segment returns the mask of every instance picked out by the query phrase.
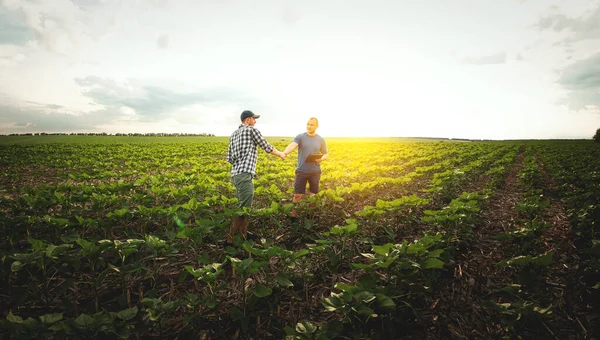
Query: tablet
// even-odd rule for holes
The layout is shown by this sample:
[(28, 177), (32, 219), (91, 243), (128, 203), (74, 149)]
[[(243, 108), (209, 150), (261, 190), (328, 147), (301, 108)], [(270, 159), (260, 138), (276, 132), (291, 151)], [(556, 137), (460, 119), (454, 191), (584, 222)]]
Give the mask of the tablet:
[(317, 159), (321, 159), (323, 155), (324, 154), (318, 153), (313, 153), (315, 154), (311, 154), (307, 157), (306, 162), (312, 162), (314, 163)]

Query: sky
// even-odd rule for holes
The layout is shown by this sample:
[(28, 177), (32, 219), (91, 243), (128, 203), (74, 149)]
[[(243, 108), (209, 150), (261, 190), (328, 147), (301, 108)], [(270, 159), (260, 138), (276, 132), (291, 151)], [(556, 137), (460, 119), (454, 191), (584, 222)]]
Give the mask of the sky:
[(591, 138), (600, 126), (600, 0), (305, 0), (301, 1), (279, 0), (121, 0), (0, 0), (0, 134), (37, 132), (176, 133), (208, 133), (228, 137), (240, 123), (240, 113), (247, 109), (261, 115), (255, 126), (266, 136), (294, 136), (305, 131), (306, 121), (313, 116), (320, 120), (318, 133), (325, 137), (376, 137), (381, 136), (489, 139), (536, 139)]

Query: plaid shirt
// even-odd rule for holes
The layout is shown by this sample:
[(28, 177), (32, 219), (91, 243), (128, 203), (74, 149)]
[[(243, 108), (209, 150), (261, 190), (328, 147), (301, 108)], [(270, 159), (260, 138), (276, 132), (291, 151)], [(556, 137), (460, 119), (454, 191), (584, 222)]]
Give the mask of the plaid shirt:
[(230, 138), (230, 142), (228, 148), (227, 161), (232, 164), (231, 177), (240, 173), (251, 173), (252, 175), (256, 175), (256, 165), (258, 157), (257, 146), (260, 146), (265, 152), (270, 153), (274, 150), (274, 147), (263, 138), (259, 130), (251, 126), (241, 124), (237, 130), (233, 132)]

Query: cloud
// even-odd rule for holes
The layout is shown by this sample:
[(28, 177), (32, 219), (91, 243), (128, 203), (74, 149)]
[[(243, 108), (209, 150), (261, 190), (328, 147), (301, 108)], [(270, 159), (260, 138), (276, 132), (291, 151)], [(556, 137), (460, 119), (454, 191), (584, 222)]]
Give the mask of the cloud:
[(540, 18), (536, 26), (541, 30), (552, 30), (556, 32), (568, 31), (570, 33), (568, 37), (563, 40), (563, 43), (570, 43), (583, 40), (592, 39), (590, 40), (600, 39), (600, 5), (598, 8), (586, 15), (583, 15), (579, 17), (568, 17), (563, 14), (555, 14)]
[(79, 35), (78, 33), (82, 31), (77, 20), (78, 14), (78, 9), (71, 2), (63, 0), (58, 0), (54, 3), (55, 7), (49, 6), (43, 2), (32, 2), (4, 1), (3, 5), (14, 14), (21, 14), (24, 23), (34, 34), (37, 41), (42, 45), (55, 52), (65, 53), (70, 48), (72, 48)]
[[(8, 39), (5, 35), (14, 40), (20, 40), (22, 44), (24, 39), (33, 40), (37, 42), (36, 46), (42, 47), (51, 52), (63, 55), (71, 55), (79, 49), (85, 49), (88, 44), (93, 43), (110, 31), (115, 24), (115, 18), (120, 16), (120, 8), (105, 1), (76, 0), (30, 1), (5, 0), (0, 2), (0, 39)], [(8, 24), (2, 14), (9, 19)], [(10, 30), (6, 31), (7, 26)]]
[(506, 63), (507, 57), (506, 53), (502, 52), (497, 54), (480, 57), (475, 58), (473, 57), (468, 57), (464, 59), (464, 62), (468, 64), (479, 65), (498, 64), (502, 64)]
[[(225, 87), (217, 87), (200, 90), (189, 90), (190, 86), (172, 79), (149, 80), (129, 79), (122, 81), (96, 76), (89, 76), (74, 79), (85, 99), (92, 100), (87, 110), (74, 108), (64, 104), (29, 100), (21, 101), (0, 92), (0, 133), (51, 132), (90, 132), (94, 131), (127, 132), (145, 130), (141, 132), (157, 131), (163, 128), (178, 131), (194, 131), (202, 126), (211, 126), (211, 130), (220, 124), (230, 124), (230, 115), (248, 107), (258, 108), (257, 99), (241, 91)], [(212, 132), (207, 130), (197, 130), (203, 132)]]
[(7, 44), (22, 45), (35, 38), (34, 32), (25, 24), (20, 20), (18, 18), (16, 14), (11, 13), (4, 9), (0, 7), (0, 45)]
[(20, 53), (13, 54), (7, 53), (7, 55), (0, 55), (0, 66), (7, 67), (14, 67), (18, 65), (22, 61), (26, 58), (24, 54)]
[(45, 132), (93, 131), (97, 125), (106, 120), (100, 114), (84, 115), (76, 115), (60, 113), (55, 110), (45, 110), (34, 106), (28, 107), (22, 107), (2, 104), (0, 107), (0, 132), (5, 133)]
[(567, 88), (576, 90), (583, 89), (600, 89), (600, 53), (597, 54), (587, 59), (581, 60), (574, 63), (564, 69), (558, 81), (559, 83)]
[(189, 92), (175, 91), (152, 83), (148, 81), (130, 80), (124, 83), (119, 83), (111, 79), (94, 76), (88, 76), (84, 78), (76, 78), (75, 82), (83, 88), (83, 94), (102, 106), (106, 109), (121, 112), (123, 107), (132, 109), (140, 121), (156, 121), (164, 118), (176, 110), (196, 105), (208, 106), (236, 102), (244, 102), (248, 100), (243, 94), (236, 90), (225, 88), (215, 88), (199, 92)]
[(55, 110), (64, 108), (64, 106), (55, 104), (44, 104), (32, 101), (27, 101), (25, 102), (31, 104), (34, 106), (40, 108), (52, 109)]
[(565, 88), (570, 91), (563, 103), (567, 105), (570, 109), (578, 110), (590, 105), (600, 106), (600, 52), (587, 59), (580, 60), (570, 65), (563, 70), (557, 82)]
[(14, 124), (14, 126), (19, 127), (35, 127), (35, 124), (30, 122), (18, 122)]

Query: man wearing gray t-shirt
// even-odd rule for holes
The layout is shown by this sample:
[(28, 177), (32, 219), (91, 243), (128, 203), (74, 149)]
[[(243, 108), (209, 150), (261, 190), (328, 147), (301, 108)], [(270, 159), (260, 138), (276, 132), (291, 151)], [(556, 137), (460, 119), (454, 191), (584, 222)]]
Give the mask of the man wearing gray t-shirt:
[[(306, 191), (307, 182), (309, 187), (309, 194), (314, 194), (318, 193), (321, 174), (321, 163), (328, 158), (328, 150), (324, 138), (317, 134), (318, 122), (317, 118), (311, 117), (308, 121), (306, 126), (307, 132), (297, 135), (291, 143), (286, 148), (283, 152), (286, 156), (298, 147), (298, 159), (294, 183), (294, 194), (292, 202), (295, 203), (301, 200)], [(295, 208), (292, 211), (292, 218), (297, 218), (297, 212)]]

